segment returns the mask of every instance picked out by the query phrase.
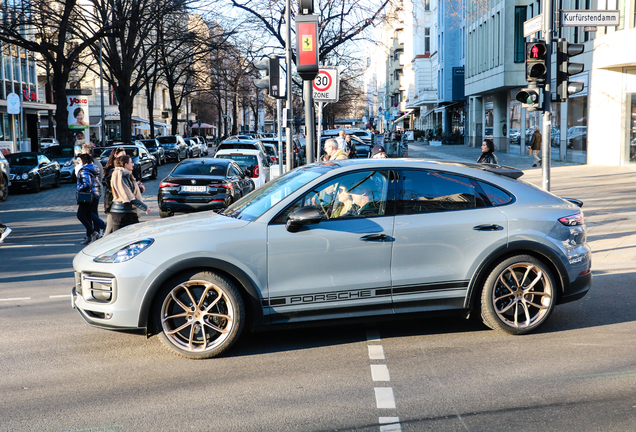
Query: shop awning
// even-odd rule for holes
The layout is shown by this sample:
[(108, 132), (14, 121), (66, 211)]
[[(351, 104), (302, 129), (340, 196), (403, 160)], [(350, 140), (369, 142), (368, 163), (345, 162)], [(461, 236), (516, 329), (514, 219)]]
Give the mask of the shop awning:
[(403, 120), (405, 118), (411, 115), (413, 109), (409, 109), (406, 114), (405, 114), (400, 117), (398, 117), (395, 121), (394, 119), (394, 124), (399, 122)]
[(191, 127), (194, 128), (199, 128), (204, 129), (211, 128), (215, 128), (215, 126), (205, 123), (201, 123), (201, 125), (195, 124)]

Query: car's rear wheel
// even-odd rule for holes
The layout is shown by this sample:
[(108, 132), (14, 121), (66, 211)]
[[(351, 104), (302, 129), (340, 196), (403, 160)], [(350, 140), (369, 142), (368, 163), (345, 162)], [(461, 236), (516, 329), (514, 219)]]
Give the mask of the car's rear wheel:
[(532, 332), (546, 321), (553, 309), (556, 301), (556, 287), (554, 279), (548, 267), (538, 259), (528, 255), (519, 255), (507, 259), (498, 264), (492, 271), (485, 282), (481, 300), (481, 314), (484, 324), (493, 329), (516, 335)]
[(160, 218), (166, 218), (172, 216), (172, 213), (167, 212), (159, 210)]
[[(5, 201), (8, 199), (9, 191), (9, 187), (8, 183), (9, 183), (7, 178), (3, 176), (4, 178), (2, 190), (2, 196), (0, 196), (0, 201)], [(0, 174), (0, 175), (4, 175), (2, 174)]]
[(153, 168), (152, 173), (150, 179), (154, 180), (155, 179), (157, 178), (158, 174), (158, 169), (156, 164)]
[(176, 354), (192, 359), (203, 359), (218, 356), (229, 348), (239, 338), (245, 318), (245, 310), (241, 296), (232, 283), (216, 273), (210, 272), (195, 272), (191, 274), (184, 274), (171, 279), (160, 291), (153, 306), (153, 315), (156, 329), (163, 344)]

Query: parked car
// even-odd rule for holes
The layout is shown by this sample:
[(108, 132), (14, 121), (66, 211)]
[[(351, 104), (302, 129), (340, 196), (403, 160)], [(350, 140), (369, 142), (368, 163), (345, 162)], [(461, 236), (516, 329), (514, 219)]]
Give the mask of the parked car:
[(209, 154), (207, 142), (202, 136), (197, 136), (193, 138), (198, 141), (200, 150), (202, 156), (208, 156)]
[(184, 138), (184, 141), (188, 147), (188, 156), (189, 158), (200, 157), (201, 155), (201, 150), (200, 145), (198, 140), (193, 137), (187, 137), (189, 138)]
[(0, 152), (0, 177), (1, 175), (0, 182), (1, 192), (0, 201), (7, 201), (9, 193), (10, 177), (10, 167), (9, 163), (2, 152)]
[(135, 224), (88, 245), (74, 258), (75, 280), (71, 303), (88, 323), (108, 329), (138, 330), (157, 335), (163, 344), (178, 355), (199, 359), (222, 355), (244, 331), (280, 324), (297, 324), (349, 318), (375, 319), (417, 313), (455, 313), (481, 317), (488, 327), (516, 336), (537, 330), (548, 320), (555, 306), (582, 298), (591, 287), (591, 251), (587, 243), (581, 201), (563, 199), (516, 179), (523, 174), (520, 170), (471, 163), (391, 159), (359, 159), (304, 166), (291, 171), (242, 198), (218, 214), (209, 212), (180, 218)]
[(59, 145), (59, 141), (55, 138), (41, 138), (40, 141), (40, 148), (43, 150), (51, 146)]
[(156, 138), (157, 143), (164, 148), (165, 154), (167, 159), (175, 160), (179, 162), (183, 159), (188, 158), (188, 147), (184, 141), (183, 138), (177, 135), (172, 135), (170, 136), (164, 136)]
[(101, 163), (105, 167), (112, 151), (118, 148), (123, 148), (126, 152), (126, 154), (132, 158), (133, 164), (133, 175), (136, 180), (156, 179), (158, 174), (158, 164), (156, 160), (142, 144), (133, 143), (129, 143), (112, 147), (105, 150), (102, 153), (99, 158)]
[[(371, 152), (373, 147), (368, 143), (364, 141), (360, 138), (354, 135), (351, 135), (351, 142), (355, 145), (356, 149), (356, 158), (368, 158), (371, 156)], [(324, 145), (327, 139), (330, 139), (334, 137), (321, 137), (321, 159), (325, 154)]]
[(519, 145), (520, 143), (520, 133), (519, 129), (513, 128), (509, 130), (509, 139), (511, 144), (514, 144)]
[(155, 159), (159, 166), (166, 163), (166, 156), (164, 148), (158, 144), (156, 139), (146, 139), (142, 140), (139, 140), (135, 142), (142, 144)]
[(278, 143), (274, 144), (269, 142), (263, 142), (264, 147), (266, 151), (266, 155), (269, 157), (271, 163), (278, 163)]
[(75, 168), (78, 162), (77, 156), (81, 153), (81, 145), (67, 145), (61, 146), (57, 145), (46, 148), (43, 153), (51, 160), (59, 163), (60, 167), (61, 180), (75, 182), (76, 178)]
[(11, 170), (9, 179), (11, 183), (10, 188), (15, 190), (20, 189), (22, 190), (27, 189), (35, 192), (39, 192), (43, 186), (61, 187), (61, 179), (60, 166), (58, 162), (52, 161), (42, 153), (36, 152), (20, 152), (7, 155), (6, 158), (9, 163)]
[(571, 149), (584, 150), (587, 148), (587, 126), (576, 126), (570, 127), (567, 131), (567, 147)]
[(215, 154), (215, 158), (231, 159), (235, 161), (247, 174), (253, 181), (256, 189), (258, 188), (266, 183), (270, 180), (270, 163), (268, 158), (264, 153), (259, 150), (220, 150)]
[[(293, 145), (294, 159), (294, 167), (302, 166), (305, 162), (305, 154), (304, 150), (299, 141), (295, 136), (292, 140)], [(264, 138), (260, 140), (263, 144), (272, 144), (278, 146), (278, 138)], [(286, 163), (286, 137), (282, 137), (283, 148), (283, 152), (282, 154), (283, 162)]]
[(243, 196), (254, 190), (254, 183), (236, 162), (229, 159), (205, 158), (199, 160), (186, 160), (176, 165), (167, 177), (163, 179), (159, 186), (158, 201), (161, 218), (171, 216), (175, 213), (187, 213), (208, 210), (223, 209)]

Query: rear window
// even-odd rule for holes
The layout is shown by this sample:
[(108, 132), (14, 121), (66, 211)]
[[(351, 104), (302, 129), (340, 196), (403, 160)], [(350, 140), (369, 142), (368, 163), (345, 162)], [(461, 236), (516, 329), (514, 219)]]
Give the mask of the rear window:
[(227, 167), (225, 164), (221, 165), (197, 163), (190, 163), (186, 164), (178, 165), (171, 174), (172, 175), (188, 176), (192, 175), (209, 176), (226, 176)]
[(244, 169), (249, 167), (253, 167), (258, 165), (257, 157), (253, 155), (243, 155), (239, 154), (235, 155), (231, 154), (224, 154), (222, 155), (216, 155), (217, 158), (227, 159), (231, 159), (235, 161), (240, 167)]
[(223, 150), (226, 149), (230, 150), (237, 149), (245, 149), (249, 150), (258, 149), (256, 145), (247, 143), (226, 143), (219, 146), (219, 150)]

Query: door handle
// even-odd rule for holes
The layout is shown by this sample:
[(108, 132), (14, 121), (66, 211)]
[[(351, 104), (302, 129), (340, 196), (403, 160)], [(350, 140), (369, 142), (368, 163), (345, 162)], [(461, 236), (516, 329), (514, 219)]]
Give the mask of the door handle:
[(372, 241), (386, 241), (384, 240), (390, 239), (390, 237), (384, 234), (369, 234), (371, 235), (366, 235), (361, 237), (360, 240), (365, 242)]
[(473, 227), (474, 230), (483, 231), (497, 231), (505, 229), (502, 226), (494, 224), (483, 224), (485, 225), (480, 225)]

